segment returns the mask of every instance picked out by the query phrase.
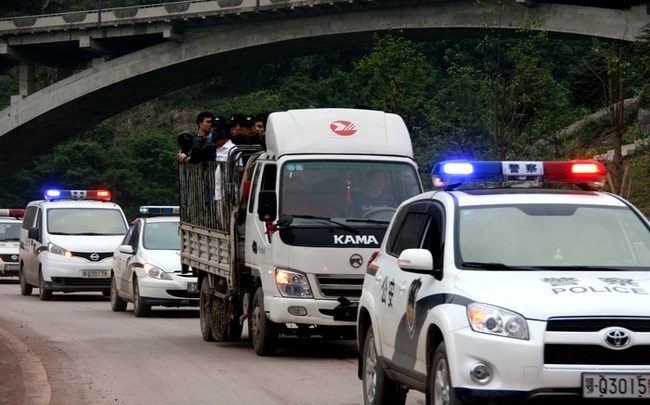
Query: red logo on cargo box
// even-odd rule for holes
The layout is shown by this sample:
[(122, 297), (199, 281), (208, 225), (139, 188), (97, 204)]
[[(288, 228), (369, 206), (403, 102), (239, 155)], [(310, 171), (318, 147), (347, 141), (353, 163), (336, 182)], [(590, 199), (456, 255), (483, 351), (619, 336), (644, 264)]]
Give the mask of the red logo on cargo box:
[(350, 136), (356, 133), (357, 131), (355, 124), (351, 122), (343, 120), (339, 120), (334, 122), (330, 124), (330, 129), (335, 133), (342, 136)]

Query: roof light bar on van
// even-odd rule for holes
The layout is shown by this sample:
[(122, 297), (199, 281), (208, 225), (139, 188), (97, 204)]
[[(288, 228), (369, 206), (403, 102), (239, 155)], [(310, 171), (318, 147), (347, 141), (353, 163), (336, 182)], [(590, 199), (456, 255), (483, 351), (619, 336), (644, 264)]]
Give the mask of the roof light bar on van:
[(111, 195), (110, 191), (104, 190), (70, 190), (50, 189), (45, 192), (44, 198), (47, 200), (72, 199), (73, 200), (92, 200), (111, 201)]
[(0, 217), (9, 217), (22, 218), (24, 217), (25, 209), (0, 209)]
[(139, 209), (140, 214), (145, 215), (180, 215), (180, 210), (179, 206), (141, 206)]
[(481, 183), (492, 182), (496, 183), (513, 182), (527, 182), (566, 183), (575, 184), (581, 187), (590, 189), (603, 187), (605, 183), (607, 172), (603, 164), (593, 160), (576, 160), (559, 162), (551, 161), (499, 161), (495, 162), (489, 161), (447, 161), (436, 164), (432, 171), (432, 178), (434, 186), (452, 189), (464, 183)]

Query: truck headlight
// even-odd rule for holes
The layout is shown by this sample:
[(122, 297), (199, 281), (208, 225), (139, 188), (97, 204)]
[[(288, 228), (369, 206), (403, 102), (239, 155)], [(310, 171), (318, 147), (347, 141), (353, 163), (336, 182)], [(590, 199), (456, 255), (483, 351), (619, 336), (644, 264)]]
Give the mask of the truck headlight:
[(69, 258), (73, 257), (73, 256), (72, 252), (68, 251), (68, 250), (57, 245), (53, 243), (49, 243), (48, 246), (48, 251), (53, 254), (64, 256), (64, 257)]
[(302, 273), (284, 269), (276, 269), (275, 274), (275, 279), (279, 292), (285, 297), (291, 297), (312, 298), (313, 296), (306, 275)]
[(153, 265), (149, 263), (145, 263), (143, 266), (143, 269), (146, 275), (152, 278), (157, 279), (169, 280), (173, 280), (172, 277), (163, 270), (158, 267)]
[(501, 308), (479, 303), (470, 303), (467, 308), (467, 313), (471, 328), (475, 331), (478, 332), (513, 338), (528, 340), (528, 329), (526, 320), (520, 315), (514, 312)]

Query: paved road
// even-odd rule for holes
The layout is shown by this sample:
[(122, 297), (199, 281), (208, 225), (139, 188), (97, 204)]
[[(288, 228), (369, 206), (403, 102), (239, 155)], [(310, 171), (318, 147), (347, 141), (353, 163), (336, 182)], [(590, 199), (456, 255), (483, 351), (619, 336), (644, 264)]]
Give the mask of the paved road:
[[(197, 309), (155, 309), (150, 318), (134, 318), (131, 304), (125, 313), (111, 312), (109, 299), (98, 293), (80, 294), (55, 293), (52, 302), (38, 300), (36, 289), (31, 297), (20, 296), (18, 282), (0, 279), (0, 404), (280, 404), (362, 404), (361, 383), (356, 376), (357, 361), (354, 341), (331, 342), (320, 339), (283, 339), (276, 357), (256, 357), (245, 330), (243, 341), (235, 343), (207, 343), (200, 338)], [(408, 404), (424, 404), (424, 394), (413, 392), (408, 395)]]

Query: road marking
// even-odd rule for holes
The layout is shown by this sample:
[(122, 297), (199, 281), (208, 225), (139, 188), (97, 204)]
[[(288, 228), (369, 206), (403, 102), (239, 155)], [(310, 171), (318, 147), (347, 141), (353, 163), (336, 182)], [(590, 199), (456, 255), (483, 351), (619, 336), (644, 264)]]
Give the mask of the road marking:
[(22, 405), (46, 405), (50, 403), (51, 395), (51, 388), (48, 382), (47, 373), (39, 357), (25, 344), (19, 338), (0, 326), (0, 338), (18, 359), (22, 372), (22, 383), (25, 388), (25, 397)]

